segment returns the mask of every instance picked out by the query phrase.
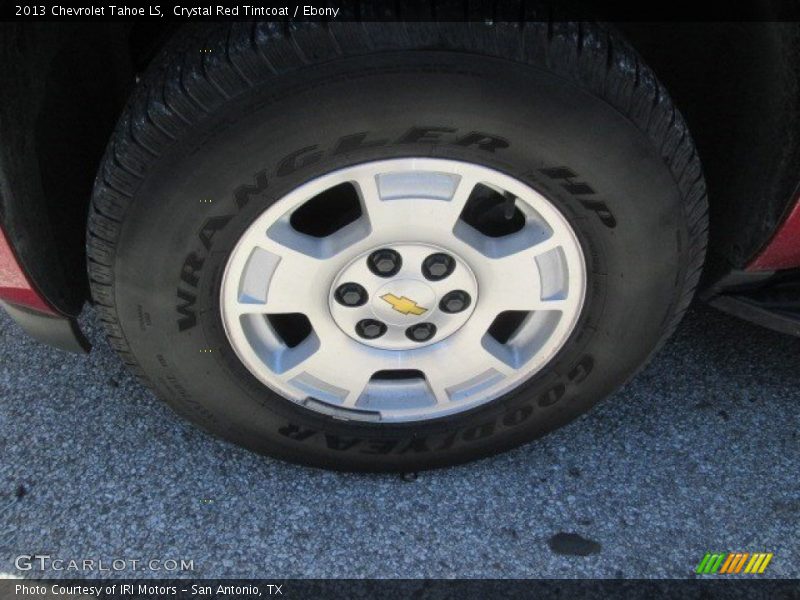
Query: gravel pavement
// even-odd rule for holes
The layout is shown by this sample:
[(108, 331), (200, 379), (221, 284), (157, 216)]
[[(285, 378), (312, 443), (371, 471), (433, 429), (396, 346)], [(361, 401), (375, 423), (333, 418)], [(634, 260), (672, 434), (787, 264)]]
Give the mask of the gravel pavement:
[[(90, 309), (82, 320), (95, 346), (89, 357), (68, 355), (28, 340), (4, 313), (0, 321), (0, 575), (79, 576), (74, 572), (19, 571), (14, 564), (18, 555), (48, 554), (54, 559), (192, 560), (194, 569), (183, 576), (206, 577), (689, 577), (706, 551), (774, 551), (767, 576), (800, 578), (800, 340), (756, 327), (702, 306), (694, 306), (673, 338), (646, 369), (621, 391), (569, 426), (537, 442), (500, 456), (461, 467), (404, 477), (342, 474), (294, 466), (252, 454), (203, 432), (178, 418), (127, 372), (104, 339)], [(138, 572), (137, 576), (164, 576), (163, 572)]]

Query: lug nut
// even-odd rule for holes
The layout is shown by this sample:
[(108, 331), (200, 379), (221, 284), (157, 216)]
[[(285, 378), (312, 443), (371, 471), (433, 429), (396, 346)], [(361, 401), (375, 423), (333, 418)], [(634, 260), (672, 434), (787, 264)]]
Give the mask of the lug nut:
[(406, 331), (406, 336), (413, 341), (418, 342), (424, 342), (429, 340), (436, 334), (437, 328), (433, 323), (421, 323), (409, 327)]
[(442, 311), (446, 313), (458, 313), (468, 308), (471, 302), (471, 297), (464, 290), (454, 290), (447, 293), (440, 301), (439, 306)]
[(374, 252), (368, 257), (367, 261), (369, 269), (376, 275), (383, 277), (390, 277), (395, 275), (400, 269), (402, 265), (402, 258), (396, 251), (389, 249), (381, 249)]
[(453, 271), (455, 267), (455, 260), (449, 255), (442, 253), (437, 253), (429, 255), (423, 262), (422, 271), (424, 276), (429, 280), (437, 281), (448, 277)]
[(350, 307), (356, 307), (365, 304), (368, 298), (368, 295), (365, 289), (357, 283), (352, 282), (348, 282), (340, 285), (336, 290), (334, 294), (335, 299), (341, 304)]
[(379, 321), (371, 319), (363, 319), (356, 324), (356, 333), (361, 337), (367, 339), (374, 339), (383, 335), (387, 331), (387, 326), (383, 323)]

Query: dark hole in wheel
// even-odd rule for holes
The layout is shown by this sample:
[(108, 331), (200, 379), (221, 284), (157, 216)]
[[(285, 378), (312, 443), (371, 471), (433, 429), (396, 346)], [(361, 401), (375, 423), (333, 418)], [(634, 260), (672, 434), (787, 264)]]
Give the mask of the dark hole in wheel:
[(512, 234), (522, 229), (525, 224), (525, 218), (522, 212), (515, 205), (508, 219), (507, 210), (514, 199), (509, 200), (506, 196), (489, 187), (482, 184), (476, 185), (465, 206), (460, 218), (485, 236), (497, 238)]
[(310, 199), (292, 213), (290, 220), (291, 226), (296, 230), (307, 235), (319, 238), (326, 237), (360, 218), (362, 212), (358, 194), (354, 186), (350, 183), (342, 183), (327, 190)]
[(304, 314), (298, 313), (288, 313), (284, 314), (275, 314), (267, 315), (267, 320), (275, 332), (287, 346), (291, 348), (295, 347), (304, 341), (312, 333), (312, 327), (310, 321)]
[(505, 344), (514, 334), (519, 328), (529, 313), (529, 311), (506, 311), (499, 314), (495, 319), (489, 328), (488, 333), (500, 343)]
[(371, 380), (399, 380), (422, 379), (426, 378), (420, 370), (404, 369), (399, 369), (397, 370), (383, 370), (375, 372), (371, 378)]

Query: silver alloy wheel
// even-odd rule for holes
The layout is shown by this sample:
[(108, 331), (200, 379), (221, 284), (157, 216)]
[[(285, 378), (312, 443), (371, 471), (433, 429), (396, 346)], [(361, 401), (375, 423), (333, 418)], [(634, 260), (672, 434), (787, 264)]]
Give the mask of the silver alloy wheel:
[[(228, 260), (221, 288), (221, 313), (227, 336), (238, 357), (259, 380), (281, 395), (305, 407), (344, 419), (389, 422), (417, 421), (451, 415), (484, 404), (515, 388), (545, 366), (565, 343), (578, 321), (585, 295), (586, 269), (579, 241), (566, 219), (545, 197), (519, 181), (490, 168), (460, 161), (420, 158), (370, 162), (338, 170), (310, 181), (278, 200), (245, 231)], [(345, 184), (351, 186), (358, 199), (359, 215), (328, 235), (316, 236), (298, 230), (291, 219), (299, 209), (324, 192)], [(464, 219), (465, 206), (478, 188), (505, 197), (504, 215), (519, 220), (517, 231), (499, 236), (478, 230)], [(308, 326), (302, 340), (286, 340), (273, 320), (276, 315), (299, 315)], [(514, 329), (498, 336), (496, 324), (510, 317)]]

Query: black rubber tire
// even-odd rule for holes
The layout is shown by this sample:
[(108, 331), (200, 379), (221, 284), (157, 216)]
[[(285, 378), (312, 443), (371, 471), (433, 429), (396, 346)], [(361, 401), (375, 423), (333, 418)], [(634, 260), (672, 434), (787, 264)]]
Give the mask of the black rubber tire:
[[(663, 87), (626, 42), (603, 25), (543, 23), (332, 23), (324, 24), (219, 24), (194, 26), (179, 32), (144, 74), (112, 138), (96, 181), (88, 227), (88, 258), (93, 297), (112, 344), (129, 366), (177, 411), (211, 431), (257, 451), (304, 464), (351, 470), (415, 470), (453, 464), (503, 451), (541, 435), (573, 419), (628, 380), (673, 331), (691, 300), (704, 260), (708, 208), (700, 163), (685, 124)], [(401, 156), (431, 156), (477, 162), (515, 176), (549, 197), (570, 220), (582, 243), (590, 277), (585, 307), (575, 333), (549, 366), (510, 394), (467, 413), (418, 424), (385, 425), (338, 421), (288, 402), (259, 383), (235, 357), (222, 328), (217, 301), (222, 270), (237, 238), (264, 209), (298, 184), (348, 164)], [(429, 131), (412, 142), (402, 136), (413, 127)], [(484, 143), (484, 133), (507, 141), (507, 148)], [(342, 139), (362, 142), (343, 151)]]

